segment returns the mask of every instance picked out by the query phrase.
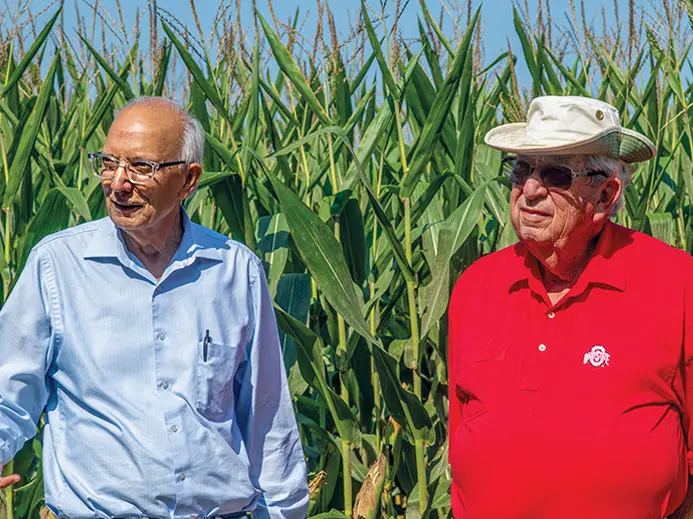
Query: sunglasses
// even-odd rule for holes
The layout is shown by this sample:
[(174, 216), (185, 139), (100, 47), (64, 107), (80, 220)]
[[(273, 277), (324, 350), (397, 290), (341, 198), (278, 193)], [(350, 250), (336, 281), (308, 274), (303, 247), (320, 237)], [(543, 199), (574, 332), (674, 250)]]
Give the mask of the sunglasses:
[(529, 178), (536, 169), (539, 173), (539, 177), (542, 183), (547, 189), (568, 190), (572, 185), (573, 179), (579, 177), (589, 177), (601, 175), (608, 178), (609, 173), (602, 171), (596, 171), (576, 172), (567, 166), (559, 165), (549, 165), (537, 167), (526, 161), (513, 156), (508, 156), (503, 159), (501, 163), (501, 170), (510, 180), (515, 185), (522, 186)]

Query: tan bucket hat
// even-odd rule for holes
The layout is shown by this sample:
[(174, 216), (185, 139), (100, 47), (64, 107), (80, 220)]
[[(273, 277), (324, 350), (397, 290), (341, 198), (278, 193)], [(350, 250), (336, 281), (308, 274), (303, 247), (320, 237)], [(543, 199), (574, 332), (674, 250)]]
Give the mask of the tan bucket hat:
[(484, 140), (491, 147), (505, 151), (521, 154), (564, 155), (595, 155), (612, 157), (628, 163), (642, 162), (650, 159), (657, 153), (654, 144), (642, 134), (622, 127), (619, 121), (619, 112), (611, 105), (596, 99), (576, 96), (544, 96), (535, 98), (531, 103), (528, 111), (526, 123), (514, 123), (502, 125), (491, 130), (487, 133)]

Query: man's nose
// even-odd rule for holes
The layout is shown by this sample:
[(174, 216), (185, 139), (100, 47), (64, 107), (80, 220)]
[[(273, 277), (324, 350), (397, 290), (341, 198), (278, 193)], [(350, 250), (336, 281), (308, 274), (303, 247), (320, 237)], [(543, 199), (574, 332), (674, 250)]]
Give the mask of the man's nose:
[(132, 184), (128, 177), (127, 172), (125, 167), (121, 163), (117, 168), (114, 175), (111, 185), (112, 190), (119, 192), (132, 192)]
[(523, 193), (526, 199), (530, 200), (543, 198), (548, 195), (548, 190), (539, 177), (538, 172), (534, 171), (530, 177), (526, 180), (523, 186)]

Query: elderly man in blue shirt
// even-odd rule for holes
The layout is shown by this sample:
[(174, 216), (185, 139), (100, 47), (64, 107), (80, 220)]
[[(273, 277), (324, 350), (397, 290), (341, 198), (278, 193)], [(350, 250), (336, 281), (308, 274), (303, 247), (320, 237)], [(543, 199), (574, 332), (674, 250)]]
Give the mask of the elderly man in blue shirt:
[[(170, 101), (160, 98), (142, 98), (131, 103), (116, 116), (101, 152), (89, 154), (96, 173), (101, 179), (110, 217), (80, 225), (45, 238), (32, 251), (21, 276), (0, 313), (0, 462), (5, 465), (35, 432), (37, 423), (45, 408), (43, 463), (46, 505), (60, 519), (115, 518), (239, 518), (304, 519), (309, 499), (303, 454), (285, 374), (271, 299), (261, 263), (246, 247), (190, 221), (180, 203), (195, 191), (201, 172), (204, 133), (198, 121)], [(0, 488), (19, 481), (18, 475), (0, 478)]]

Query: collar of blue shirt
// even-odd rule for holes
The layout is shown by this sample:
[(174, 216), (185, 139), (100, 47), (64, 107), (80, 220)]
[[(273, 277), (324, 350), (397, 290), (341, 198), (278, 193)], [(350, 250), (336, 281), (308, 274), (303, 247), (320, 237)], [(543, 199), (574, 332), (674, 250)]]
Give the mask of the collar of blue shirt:
[[(222, 262), (223, 258), (219, 247), (227, 248), (223, 242), (200, 226), (193, 224), (186, 212), (181, 205), (181, 212), (184, 228), (183, 236), (177, 251), (162, 278), (166, 277), (172, 272), (188, 265), (200, 258)], [(82, 255), (84, 259), (114, 259), (118, 261), (124, 266), (148, 278), (152, 277), (138, 258), (127, 249), (122, 235), (122, 231), (118, 229), (110, 218), (106, 217), (96, 223), (99, 227)]]

